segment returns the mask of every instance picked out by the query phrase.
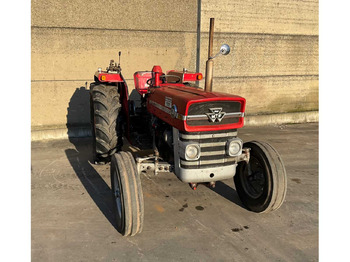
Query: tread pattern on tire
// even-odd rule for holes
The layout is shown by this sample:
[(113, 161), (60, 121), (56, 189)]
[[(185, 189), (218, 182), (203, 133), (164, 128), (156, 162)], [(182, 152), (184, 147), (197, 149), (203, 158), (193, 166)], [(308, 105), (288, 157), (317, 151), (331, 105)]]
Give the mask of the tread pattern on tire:
[(277, 161), (269, 161), (272, 170), (273, 180), (273, 185), (276, 187), (277, 184), (277, 190), (274, 190), (269, 207), (264, 211), (262, 213), (270, 212), (278, 209), (283, 203), (285, 199), (287, 188), (287, 180), (286, 171), (282, 159), (280, 155), (270, 144), (262, 142), (252, 141), (256, 144), (259, 144), (261, 149), (263, 150), (268, 159), (274, 159)]
[[(287, 180), (286, 171), (281, 157), (277, 151), (269, 144), (265, 142), (255, 141), (250, 141), (252, 142), (245, 143), (243, 147), (248, 147), (252, 148), (256, 147), (260, 149), (264, 153), (271, 177), (272, 187), (272, 193), (267, 201), (268, 201), (266, 208), (258, 213), (267, 213), (276, 210), (281, 206), (285, 199), (287, 188)], [(244, 197), (243, 189), (239, 187), (240, 180), (237, 173), (234, 179), (236, 186), (237, 192), (239, 195), (243, 204), (247, 205)]]
[(97, 156), (102, 157), (107, 157), (115, 153), (117, 145), (118, 140), (117, 131), (117, 120), (121, 107), (120, 100), (119, 102), (120, 97), (117, 86), (94, 83), (93, 82), (90, 86), (91, 97), (93, 105), (94, 128), (96, 140), (96, 146), (95, 144), (96, 152)]
[[(131, 230), (131, 218), (132, 214), (131, 209), (131, 199), (129, 186), (129, 182), (125, 166), (119, 154), (115, 154), (111, 161), (111, 177), (112, 175), (112, 169), (114, 168), (118, 169), (120, 177), (120, 188), (122, 199), (122, 205), (124, 209), (122, 209), (122, 216), (124, 216), (124, 220), (121, 223), (121, 228), (118, 228), (118, 229), (122, 235), (126, 236), (130, 234)], [(112, 184), (112, 190), (113, 188), (113, 177), (111, 178)], [(117, 224), (118, 226), (118, 222), (117, 220)], [(116, 206), (113, 207), (116, 208)], [(117, 212), (116, 209), (115, 212)], [(113, 197), (114, 199), (114, 194)]]
[[(111, 163), (111, 168), (118, 168), (121, 179), (121, 184), (123, 199), (122, 198), (124, 209), (124, 228), (118, 229), (122, 235), (127, 236), (133, 236), (139, 233), (141, 233), (143, 228), (144, 210), (143, 196), (140, 178), (136, 171), (136, 165), (133, 157), (130, 152), (120, 152), (113, 155)], [(111, 175), (113, 173), (111, 170)], [(110, 180), (113, 181), (113, 178)]]
[(137, 211), (137, 222), (136, 233), (141, 233), (143, 229), (144, 213), (144, 206), (143, 193), (141, 184), (141, 180), (139, 174), (138, 174), (134, 158), (130, 152), (122, 152), (125, 156), (125, 157), (129, 159), (131, 166), (133, 170), (133, 179), (135, 190), (135, 195), (137, 196), (136, 200), (137, 206), (136, 205)]

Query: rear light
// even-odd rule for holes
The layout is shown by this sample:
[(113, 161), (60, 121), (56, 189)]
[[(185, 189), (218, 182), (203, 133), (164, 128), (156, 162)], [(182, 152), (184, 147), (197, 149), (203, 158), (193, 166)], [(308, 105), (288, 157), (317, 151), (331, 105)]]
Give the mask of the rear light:
[(169, 70), (171, 71), (167, 71), (167, 75), (175, 75), (181, 78), (183, 83), (184, 82), (197, 81), (203, 79), (203, 77), (202, 73), (197, 73), (186, 71), (181, 71)]

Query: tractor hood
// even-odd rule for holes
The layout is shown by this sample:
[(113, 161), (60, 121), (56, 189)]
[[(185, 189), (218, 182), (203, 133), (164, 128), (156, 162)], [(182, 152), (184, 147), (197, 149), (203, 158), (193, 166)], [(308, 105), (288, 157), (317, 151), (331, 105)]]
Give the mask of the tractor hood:
[(239, 128), (243, 126), (244, 122), (245, 99), (243, 97), (217, 92), (207, 92), (199, 88), (189, 87), (182, 84), (163, 84), (159, 87), (150, 89), (149, 97), (147, 106), (150, 113), (154, 114), (165, 122), (182, 131), (193, 132), (222, 130)]

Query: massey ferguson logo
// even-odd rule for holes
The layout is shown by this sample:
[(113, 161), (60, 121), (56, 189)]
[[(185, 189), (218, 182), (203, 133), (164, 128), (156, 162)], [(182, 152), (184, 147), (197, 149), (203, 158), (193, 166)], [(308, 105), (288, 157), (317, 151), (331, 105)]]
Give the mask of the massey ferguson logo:
[(211, 111), (211, 113), (206, 113), (206, 115), (207, 115), (210, 122), (221, 122), (221, 121), (224, 117), (226, 113), (224, 112), (222, 112), (222, 108), (209, 108), (209, 111)]

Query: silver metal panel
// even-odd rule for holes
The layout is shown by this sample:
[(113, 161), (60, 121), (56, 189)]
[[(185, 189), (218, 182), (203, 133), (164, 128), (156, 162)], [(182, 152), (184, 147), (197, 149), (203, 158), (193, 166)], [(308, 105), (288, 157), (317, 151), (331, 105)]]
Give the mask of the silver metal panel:
[(177, 168), (177, 172), (175, 173), (176, 175), (181, 181), (190, 183), (207, 182), (223, 180), (228, 179), (234, 177), (236, 170), (236, 168), (237, 164), (234, 164), (226, 166), (209, 168), (193, 169), (184, 169), (180, 167)]
[[(200, 114), (202, 115), (190, 115), (186, 116), (186, 119), (193, 119), (197, 120), (206, 119), (209, 117), (205, 114)], [(244, 117), (244, 112), (233, 112), (231, 113), (225, 113), (225, 117), (229, 116), (230, 117)]]
[[(236, 169), (237, 164), (234, 164), (226, 166), (213, 167), (209, 168), (191, 169), (185, 169), (180, 167), (179, 146), (179, 132), (177, 128), (173, 128), (174, 155), (174, 164), (175, 174), (181, 181), (190, 183), (207, 182), (222, 180), (226, 179), (231, 178), (235, 175)], [(200, 161), (186, 161), (186, 163), (193, 163), (194, 165), (199, 164), (206, 164), (206, 162), (217, 161), (226, 161), (223, 159), (219, 160), (215, 160)], [(207, 146), (214, 146), (217, 144), (221, 145), (225, 145), (226, 142), (222, 142), (218, 143), (207, 143)]]
[(209, 147), (220, 146), (224, 146), (226, 145), (226, 141), (222, 142), (215, 142), (209, 143), (211, 142), (207, 143), (200, 143), (200, 147), (202, 148), (203, 147)]
[(179, 136), (184, 139), (200, 139), (217, 138), (228, 137), (237, 136), (237, 131), (235, 132), (222, 133), (206, 134), (181, 134), (180, 132)]
[(222, 151), (218, 151), (202, 152), (201, 151), (200, 156), (207, 156), (218, 155), (222, 155), (226, 153), (226, 151), (224, 150), (220, 150)]

